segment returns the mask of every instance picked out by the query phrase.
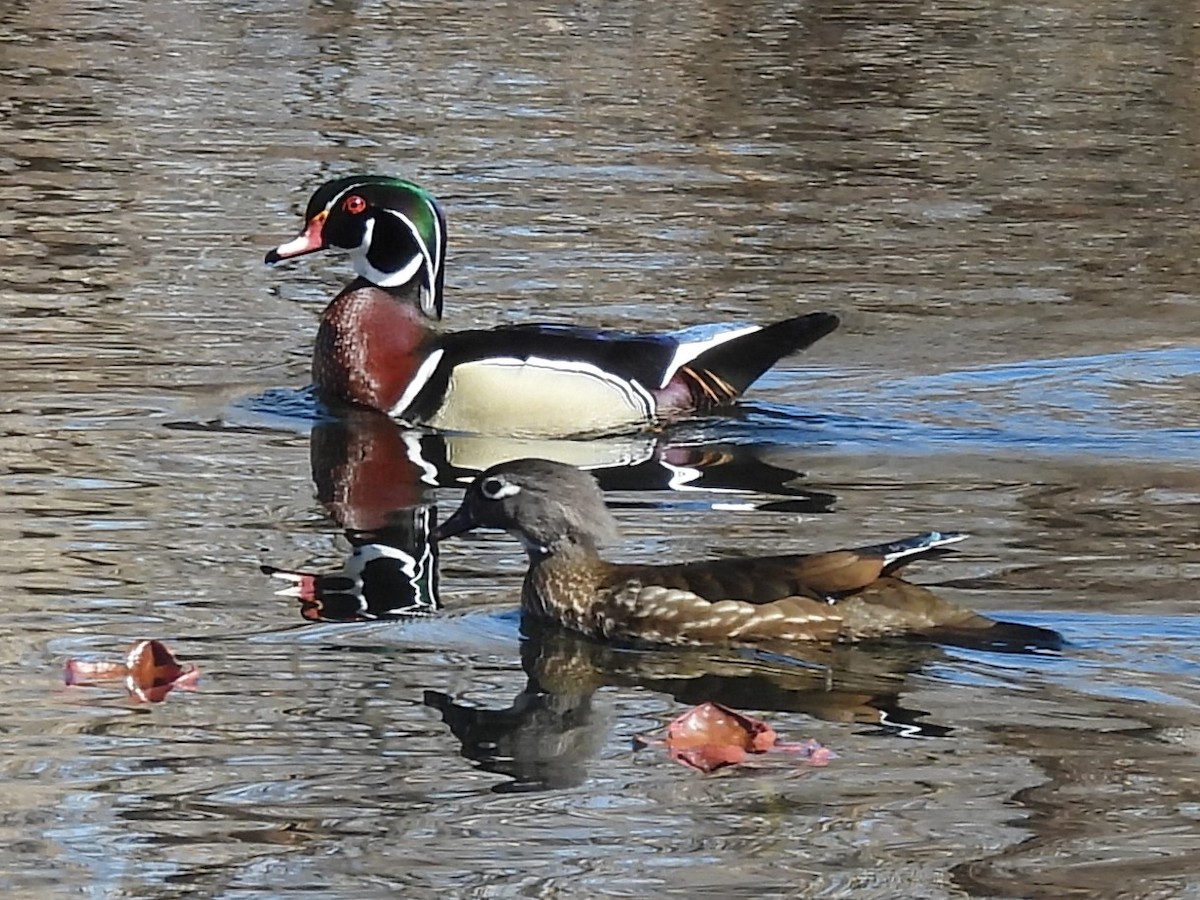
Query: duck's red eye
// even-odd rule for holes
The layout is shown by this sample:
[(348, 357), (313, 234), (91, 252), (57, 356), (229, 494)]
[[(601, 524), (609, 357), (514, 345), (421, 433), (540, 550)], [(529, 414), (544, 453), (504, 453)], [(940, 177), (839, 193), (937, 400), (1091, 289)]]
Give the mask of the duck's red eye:
[(348, 213), (354, 215), (360, 214), (366, 210), (367, 204), (364, 198), (358, 195), (349, 195), (343, 202), (343, 209)]

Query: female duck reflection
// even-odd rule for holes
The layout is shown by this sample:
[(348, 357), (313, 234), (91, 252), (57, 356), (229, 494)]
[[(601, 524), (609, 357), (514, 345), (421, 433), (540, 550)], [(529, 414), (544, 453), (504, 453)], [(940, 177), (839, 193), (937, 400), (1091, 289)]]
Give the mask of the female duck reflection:
[(943, 654), (936, 645), (908, 643), (864, 648), (832, 644), (805, 646), (785, 659), (754, 651), (729, 649), (666, 648), (649, 651), (602, 644), (549, 623), (525, 618), (522, 623), (521, 660), (527, 683), (507, 708), (485, 708), (433, 689), (425, 691), (424, 703), (438, 711), (461, 745), (461, 755), (486, 770), (512, 779), (493, 786), (494, 793), (567, 788), (586, 780), (588, 762), (599, 754), (607, 738), (610, 717), (593, 707), (592, 697), (601, 687), (637, 688), (671, 696), (676, 702), (692, 705), (711, 700), (734, 708), (802, 713), (824, 721), (873, 725), (879, 734), (945, 736), (950, 728), (920, 721), (927, 713), (900, 705), (907, 674), (918, 671)]
[(338, 419), (317, 423), (311, 434), (311, 467), (317, 498), (343, 531), (352, 548), (341, 569), (320, 574), (262, 565), (263, 571), (290, 584), (278, 593), (299, 599), (302, 616), (311, 621), (355, 621), (426, 614), (442, 608), (438, 592), (438, 551), (430, 536), (435, 519), (433, 490), (439, 486), (458, 486), (499, 461), (535, 454), (589, 469), (607, 490), (645, 491), (696, 490), (762, 493), (781, 497), (767, 508), (807, 513), (827, 512), (833, 505), (835, 496), (796, 487), (801, 473), (765, 461), (754, 446), (672, 440), (669, 436), (639, 434), (583, 441), (514, 439), (469, 435), (452, 435), (406, 430), (382, 414), (354, 409)]

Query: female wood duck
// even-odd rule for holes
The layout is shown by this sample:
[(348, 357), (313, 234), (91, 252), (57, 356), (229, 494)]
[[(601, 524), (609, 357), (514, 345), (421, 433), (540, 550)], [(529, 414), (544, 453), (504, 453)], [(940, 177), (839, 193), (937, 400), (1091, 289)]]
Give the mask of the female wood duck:
[(523, 543), (530, 561), (521, 599), (524, 613), (553, 621), (597, 639), (672, 644), (850, 641), (908, 635), (1010, 649), (1016, 643), (1044, 648), (1060, 646), (1061, 637), (1045, 629), (993, 620), (940, 599), (926, 589), (895, 577), (899, 568), (967, 536), (959, 533), (929, 533), (885, 544), (813, 554), (719, 559), (662, 565), (609, 563), (598, 556), (596, 544), (615, 535), (615, 523), (593, 478), (576, 468), (544, 460), (526, 459), (499, 464), (480, 475), (468, 489), (459, 510), (433, 532), (437, 541), (480, 526), (506, 529)]
[(451, 431), (537, 435), (594, 433), (644, 427), (666, 419), (730, 404), (781, 357), (804, 349), (836, 328), (838, 317), (820, 311), (767, 325), (709, 326), (661, 334), (639, 334), (543, 324), (439, 334), (431, 325), (441, 318), (447, 238), (445, 218), (435, 199), (419, 186), (397, 178), (359, 174), (323, 184), (308, 201), (303, 232), (265, 255), (267, 264), (333, 247), (349, 250), (357, 276), (323, 311), (314, 348), (313, 379), (318, 392), (327, 400), (376, 409), (408, 424), (424, 424)]

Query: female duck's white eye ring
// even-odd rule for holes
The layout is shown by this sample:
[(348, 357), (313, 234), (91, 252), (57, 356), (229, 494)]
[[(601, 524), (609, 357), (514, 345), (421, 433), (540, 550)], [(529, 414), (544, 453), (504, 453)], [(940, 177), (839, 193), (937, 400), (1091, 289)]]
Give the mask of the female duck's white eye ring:
[(480, 490), (484, 497), (491, 500), (499, 500), (519, 493), (521, 489), (519, 485), (508, 481), (500, 477), (493, 476), (485, 479), (480, 483)]

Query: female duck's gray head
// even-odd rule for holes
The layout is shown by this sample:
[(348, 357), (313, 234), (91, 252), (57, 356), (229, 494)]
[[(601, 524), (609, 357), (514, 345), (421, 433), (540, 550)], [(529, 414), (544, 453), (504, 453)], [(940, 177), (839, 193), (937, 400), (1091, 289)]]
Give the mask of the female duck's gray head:
[(353, 265), (358, 276), (380, 287), (394, 288), (416, 283), (421, 311), (434, 320), (442, 317), (446, 228), (444, 215), (432, 195), (417, 185), (401, 179), (384, 176), (359, 175), (341, 178), (323, 184), (310, 198), (305, 214), (305, 229), (296, 237), (266, 254), (268, 264), (322, 250), (330, 245), (350, 251)]
[(435, 529), (434, 538), (440, 540), (479, 527), (501, 528), (517, 536), (532, 557), (544, 556), (567, 543), (580, 544), (590, 549), (617, 536), (616, 523), (606, 506), (599, 485), (590, 474), (567, 464), (539, 459), (520, 459), (493, 466), (478, 477), (467, 490), (459, 510)]

